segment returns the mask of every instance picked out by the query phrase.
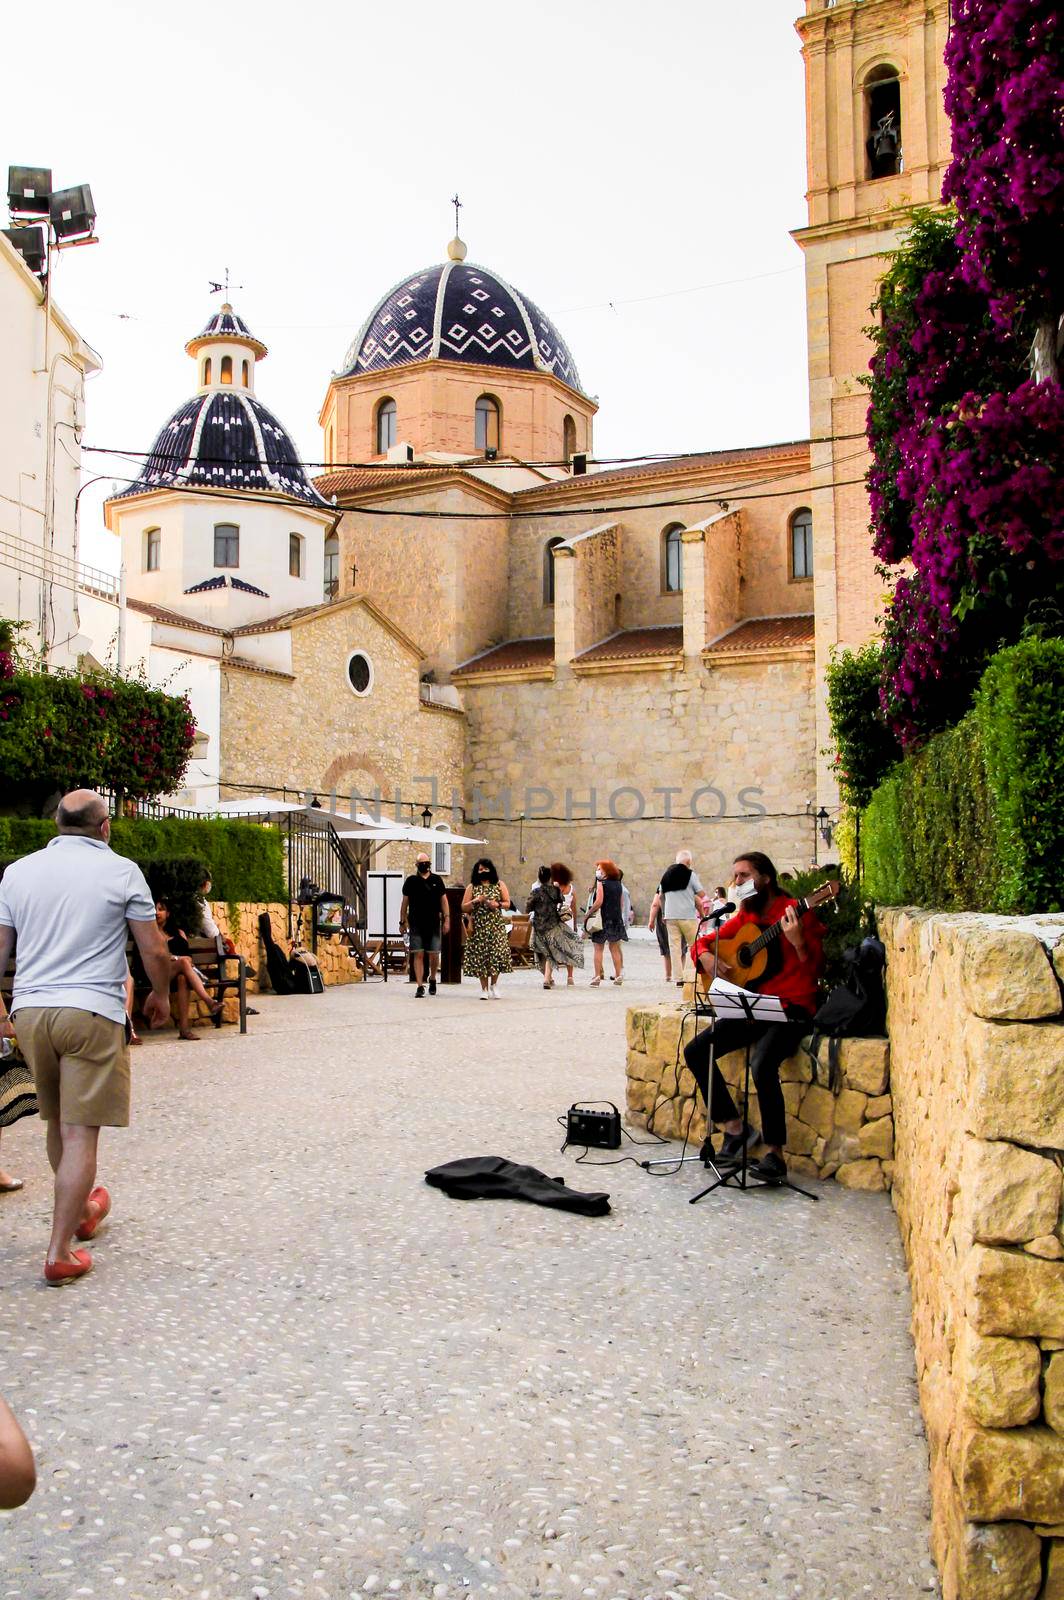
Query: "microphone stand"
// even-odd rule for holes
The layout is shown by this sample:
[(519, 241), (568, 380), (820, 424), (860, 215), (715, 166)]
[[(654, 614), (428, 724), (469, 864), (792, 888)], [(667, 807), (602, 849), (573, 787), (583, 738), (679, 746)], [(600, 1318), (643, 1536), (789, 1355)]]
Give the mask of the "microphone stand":
[[(693, 974), (693, 1008), (681, 1018), (680, 1039), (682, 1045), (683, 1029), (687, 1015), (694, 1015), (696, 1023), (700, 1015), (714, 1017), (713, 1009), (708, 997), (708, 988), (701, 1001), (699, 995), (699, 971), (696, 963), (692, 960)], [(701, 935), (702, 926), (707, 922), (716, 923), (718, 936), (720, 924), (736, 912), (736, 905), (730, 903), (701, 917), (696, 927), (695, 943)], [(689, 1162), (704, 1162), (700, 1154), (643, 1161), (639, 1165), (647, 1171), (660, 1166), (678, 1167)], [(716, 1050), (715, 1027), (711, 1022), (711, 1043), (707, 1071), (707, 1090), (711, 1090)], [(710, 984), (716, 980), (719, 957), (719, 937), (713, 939), (713, 966)], [(707, 1140), (710, 1136), (710, 1118), (709, 1095), (707, 1091), (706, 1113)], [(719, 1182), (723, 1178), (711, 1161), (703, 1163), (712, 1169)], [(677, 1072), (677, 1088), (679, 1076)]]

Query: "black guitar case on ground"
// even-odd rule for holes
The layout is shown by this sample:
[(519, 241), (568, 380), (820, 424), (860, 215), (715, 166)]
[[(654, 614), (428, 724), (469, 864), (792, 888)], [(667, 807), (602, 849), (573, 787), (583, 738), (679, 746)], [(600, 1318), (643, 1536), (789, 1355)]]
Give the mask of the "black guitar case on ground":
[(260, 936), (265, 950), (267, 971), (271, 988), (278, 995), (288, 995), (295, 992), (295, 985), (288, 958), (273, 939), (270, 917), (268, 913), (261, 913), (258, 920)]

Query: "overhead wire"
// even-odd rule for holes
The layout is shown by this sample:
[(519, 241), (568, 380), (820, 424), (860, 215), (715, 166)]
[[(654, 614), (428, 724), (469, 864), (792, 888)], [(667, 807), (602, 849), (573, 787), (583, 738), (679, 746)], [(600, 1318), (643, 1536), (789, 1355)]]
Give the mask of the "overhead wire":
[[(467, 470), (474, 466), (492, 470), (532, 470), (544, 468), (571, 468), (571, 459), (525, 460), (512, 459), (492, 460), (479, 455), (448, 461), (383, 462), (379, 460), (332, 462), (298, 460), (302, 469), (321, 468), (325, 474), (346, 470), (374, 470), (383, 474), (456, 470)], [(849, 441), (866, 438), (865, 429), (851, 432), (807, 437), (795, 440), (775, 441), (760, 445), (678, 452), (651, 452), (630, 456), (607, 457), (587, 455), (588, 464), (605, 468), (676, 462), (681, 464), (720, 454), (745, 454), (760, 451)], [(153, 450), (84, 445), (83, 450), (93, 453), (118, 456), (133, 460), (147, 460), (154, 454)], [(232, 465), (226, 458), (199, 455), (198, 462), (205, 465)], [(264, 466), (268, 464), (253, 458), (245, 464)]]
[[(523, 507), (492, 512), (399, 509), (367, 506), (314, 505), (292, 496), (266, 494), (256, 490), (242, 491), (210, 485), (176, 484), (145, 485), (144, 493), (183, 494), (242, 501), (245, 494), (253, 494), (255, 503), (290, 507), (303, 502), (312, 509), (328, 509), (338, 513), (377, 518), (397, 518), (405, 520), (462, 521), (487, 520), (496, 521), (501, 517), (542, 520), (563, 517), (611, 516), (621, 512), (717, 505), (722, 507), (775, 498), (793, 498), (804, 492), (813, 492), (864, 484), (864, 475), (853, 479), (832, 479), (823, 483), (805, 483), (783, 490), (760, 490), (751, 494), (715, 489), (698, 496), (597, 506)], [(118, 474), (103, 474), (114, 481), (134, 486), (143, 480)], [(835, 466), (862, 457), (866, 452), (860, 451), (825, 465)], [(778, 481), (778, 477), (798, 477), (799, 473), (792, 471), (761, 482)]]

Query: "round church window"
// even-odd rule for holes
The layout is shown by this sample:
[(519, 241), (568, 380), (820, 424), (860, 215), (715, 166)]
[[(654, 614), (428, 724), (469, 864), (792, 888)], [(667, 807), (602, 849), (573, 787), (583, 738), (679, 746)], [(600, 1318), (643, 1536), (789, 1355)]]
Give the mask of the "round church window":
[(368, 694), (372, 686), (373, 680), (373, 668), (370, 659), (364, 652), (358, 651), (352, 653), (348, 660), (347, 669), (348, 679), (353, 692), (360, 696)]

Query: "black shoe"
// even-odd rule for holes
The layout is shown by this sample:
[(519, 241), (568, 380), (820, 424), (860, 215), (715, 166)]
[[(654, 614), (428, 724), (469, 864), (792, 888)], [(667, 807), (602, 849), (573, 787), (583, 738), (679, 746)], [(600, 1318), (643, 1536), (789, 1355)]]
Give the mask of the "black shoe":
[(435, 979), (430, 979), (428, 986), (428, 994), (431, 996), (435, 996), (437, 992), (437, 983)]
[(751, 1164), (749, 1170), (751, 1175), (770, 1183), (781, 1183), (787, 1179), (787, 1169), (786, 1164), (782, 1157), (773, 1152), (769, 1152)]
[(734, 1134), (726, 1134), (715, 1162), (718, 1166), (722, 1164), (734, 1166), (741, 1164), (744, 1149), (748, 1150), (758, 1143), (760, 1136), (759, 1131), (747, 1123), (741, 1132)]
[(425, 995), (425, 988), (423, 984), (417, 985), (414, 998), (423, 998)]

